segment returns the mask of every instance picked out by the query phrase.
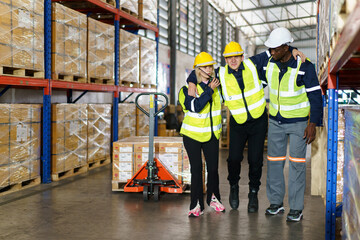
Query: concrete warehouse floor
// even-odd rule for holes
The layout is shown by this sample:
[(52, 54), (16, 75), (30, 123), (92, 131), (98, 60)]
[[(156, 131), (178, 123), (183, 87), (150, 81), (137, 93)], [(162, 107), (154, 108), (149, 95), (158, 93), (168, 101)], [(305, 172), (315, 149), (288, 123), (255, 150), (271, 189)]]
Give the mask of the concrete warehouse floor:
[[(310, 164), (307, 162), (307, 185), (305, 199), (304, 219), (299, 223), (286, 223), (286, 215), (289, 210), (286, 196), (284, 202), (286, 213), (278, 216), (265, 216), (265, 210), (269, 205), (266, 195), (265, 185), (266, 179), (266, 160), (263, 170), (262, 185), (259, 194), (259, 212), (254, 214), (247, 214), (248, 172), (248, 166), (245, 160), (243, 164), (242, 175), (240, 190), (240, 206), (237, 211), (231, 210), (228, 202), (229, 188), (227, 180), (227, 168), (226, 164), (227, 150), (221, 150), (220, 159), (220, 189), (222, 196), (222, 200), (226, 208), (226, 213), (216, 213), (209, 206), (205, 210), (204, 215), (198, 218), (187, 218), (190, 199), (189, 194), (164, 194), (159, 202), (151, 201), (147, 202), (143, 201), (142, 193), (111, 192), (111, 165), (92, 170), (88, 173), (48, 184), (44, 184), (18, 192), (0, 197), (0, 239), (30, 240), (35, 239), (99, 239), (103, 240), (118, 239), (169, 239), (173, 240), (182, 239), (256, 239), (323, 239), (325, 235), (325, 207), (321, 197), (310, 196)], [(286, 173), (289, 166), (285, 165)]]

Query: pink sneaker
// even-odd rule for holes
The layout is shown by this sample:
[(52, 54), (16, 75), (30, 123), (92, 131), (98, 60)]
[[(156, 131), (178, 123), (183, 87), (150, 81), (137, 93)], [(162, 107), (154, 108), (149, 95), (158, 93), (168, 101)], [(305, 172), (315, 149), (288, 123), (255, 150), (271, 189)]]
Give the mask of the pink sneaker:
[(199, 204), (198, 202), (196, 206), (196, 207), (189, 211), (188, 216), (191, 217), (200, 217), (198, 216), (203, 215), (203, 210), (202, 212)]
[(211, 207), (216, 211), (219, 212), (225, 212), (225, 208), (213, 194), (211, 199), (210, 206)]

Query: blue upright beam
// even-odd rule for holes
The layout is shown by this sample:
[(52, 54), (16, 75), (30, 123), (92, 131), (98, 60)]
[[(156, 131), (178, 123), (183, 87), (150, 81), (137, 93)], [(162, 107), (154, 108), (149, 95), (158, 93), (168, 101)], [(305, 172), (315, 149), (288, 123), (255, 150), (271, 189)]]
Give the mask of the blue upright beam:
[[(114, 69), (115, 85), (118, 86), (119, 84), (119, 35), (120, 31), (119, 26), (119, 20), (120, 20), (118, 15), (115, 15), (114, 25), (115, 31), (115, 39), (114, 44), (115, 54)], [(113, 123), (112, 134), (113, 138), (113, 142), (117, 141), (118, 139), (118, 112), (119, 96), (119, 92), (114, 92), (113, 105), (113, 120), (112, 118)], [(119, 0), (116, 0), (116, 8), (120, 8)]]
[(45, 43), (44, 54), (45, 78), (49, 80), (48, 87), (43, 90), (43, 120), (42, 118), (43, 132), (42, 143), (43, 149), (41, 158), (42, 168), (42, 183), (51, 183), (51, 79), (51, 18), (51, 11), (52, 13), (51, 4), (51, 0), (44, 0), (44, 37)]

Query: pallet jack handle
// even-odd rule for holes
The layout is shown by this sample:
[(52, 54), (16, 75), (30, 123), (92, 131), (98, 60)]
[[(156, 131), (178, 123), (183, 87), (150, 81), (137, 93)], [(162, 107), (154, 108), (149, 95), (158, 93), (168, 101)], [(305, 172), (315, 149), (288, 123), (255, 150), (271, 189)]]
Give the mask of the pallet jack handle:
[[(138, 100), (140, 96), (145, 95), (160, 95), (164, 97), (166, 101), (165, 105), (161, 108), (158, 112), (154, 113), (154, 116), (156, 116), (165, 109), (168, 105), (168, 98), (165, 94), (161, 93), (140, 93), (140, 94), (136, 96), (135, 102), (136, 106), (137, 107), (145, 114), (149, 117), (150, 117), (150, 113), (145, 110), (138, 104)], [(150, 96), (150, 109), (152, 105), (152, 100)]]

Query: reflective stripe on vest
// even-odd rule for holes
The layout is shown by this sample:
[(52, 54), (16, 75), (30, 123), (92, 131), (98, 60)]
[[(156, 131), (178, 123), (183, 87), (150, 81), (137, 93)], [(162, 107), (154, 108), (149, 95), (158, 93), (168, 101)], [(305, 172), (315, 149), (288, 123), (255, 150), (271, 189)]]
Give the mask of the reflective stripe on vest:
[(270, 97), (269, 112), (271, 116), (276, 116), (279, 110), (282, 117), (288, 118), (292, 118), (307, 117), (310, 111), (310, 105), (309, 101), (307, 97), (306, 90), (304, 85), (298, 87), (296, 82), (299, 71), (301, 65), (301, 61), (298, 56), (297, 63), (297, 68), (289, 68), (280, 81), (279, 80), (279, 73), (280, 71), (277, 65), (269, 60), (266, 72), (266, 76), (268, 80), (269, 86), (269, 93)]
[[(179, 94), (179, 101), (183, 108), (185, 113), (183, 122), (181, 128), (180, 133), (200, 142), (205, 142), (210, 140), (212, 131), (217, 139), (219, 139), (222, 127), (221, 106), (221, 100), (220, 92), (218, 88), (215, 89), (212, 97), (212, 101), (211, 114), (212, 118), (213, 126), (211, 126), (210, 115), (210, 103), (207, 103), (203, 109), (198, 113), (192, 112), (186, 109), (184, 105), (185, 100), (185, 96), (182, 88)], [(198, 83), (197, 88), (199, 95), (203, 94), (203, 90)]]
[[(250, 59), (243, 60), (244, 68), (246, 68), (242, 71), (244, 86), (244, 96), (247, 103), (248, 109), (251, 116), (255, 119), (260, 117), (264, 112), (265, 107), (266, 103), (264, 96), (264, 91), (262, 87), (261, 81), (259, 80), (257, 71), (255, 66)], [(224, 67), (220, 67), (219, 72), (219, 76), (221, 83), (223, 96), (225, 100), (225, 104), (229, 109), (232, 115), (238, 124), (244, 123), (247, 119), (247, 114), (241, 90), (237, 81), (234, 75), (228, 73), (228, 64)]]

